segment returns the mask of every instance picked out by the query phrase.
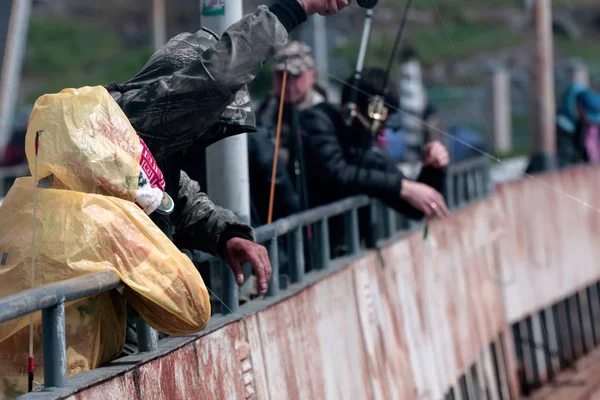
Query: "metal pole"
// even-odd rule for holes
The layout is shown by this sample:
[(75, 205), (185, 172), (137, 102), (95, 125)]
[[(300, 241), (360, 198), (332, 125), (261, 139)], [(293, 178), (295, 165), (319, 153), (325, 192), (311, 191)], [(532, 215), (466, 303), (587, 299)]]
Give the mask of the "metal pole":
[(530, 69), (530, 79), (533, 84), (532, 99), (532, 109), (534, 144), (534, 154), (528, 172), (539, 172), (555, 169), (556, 163), (555, 95), (554, 90), (553, 41), (551, 0), (533, 0), (533, 16), (535, 37), (533, 53), (533, 58)]
[[(221, 140), (206, 149), (207, 192), (214, 203), (230, 210), (244, 223), (250, 223), (250, 205), (248, 159), (247, 134), (241, 134)], [(231, 25), (243, 17), (242, 0), (224, 0), (224, 10), (203, 8), (202, 15), (203, 25), (220, 35)], [(233, 278), (233, 274), (225, 274), (224, 291), (233, 297), (233, 291), (238, 289)], [(232, 298), (229, 306), (233, 306), (234, 298)], [(231, 284), (235, 287), (226, 287)]]
[(44, 357), (44, 385), (46, 388), (51, 387), (59, 388), (66, 387), (67, 381), (66, 339), (65, 336), (65, 313), (64, 302), (59, 304), (42, 310), (43, 351)]
[(0, 85), (0, 154), (4, 154), (4, 149), (10, 138), (10, 129), (15, 107), (18, 100), (18, 93), (28, 31), (32, 0), (20, 0), (13, 2), (5, 48)]
[(12, 0), (0, 0), (0, 76), (1, 78), (3, 60), (4, 58), (4, 53), (6, 45), (8, 33), (9, 24), (12, 5)]
[(328, 52), (327, 31), (326, 21), (325, 17), (317, 14), (312, 16), (313, 22), (313, 49), (318, 77), (317, 81), (325, 90), (328, 86)]
[[(207, 190), (214, 203), (233, 211), (240, 220), (246, 223), (250, 223), (250, 207), (249, 184), (247, 138), (247, 134), (241, 134), (220, 141), (210, 146), (207, 150)], [(220, 35), (231, 25), (242, 18), (242, 0), (225, 0), (224, 15), (204, 15), (203, 20), (205, 26)]]
[(166, 43), (167, 39), (166, 26), (166, 21), (165, 0), (153, 0), (153, 38), (154, 46), (155, 50), (159, 50)]
[(267, 296), (273, 297), (278, 295), (280, 287), (279, 276), (279, 255), (278, 236), (271, 239), (269, 246), (269, 258), (271, 262), (272, 268), (272, 273), (271, 278), (267, 292)]
[(512, 147), (511, 107), (510, 98), (510, 76), (507, 70), (501, 65), (490, 65), (489, 69), (490, 73), (490, 89), (489, 93), (490, 99), (489, 109), (490, 113), (490, 119), (492, 122), (493, 144), (495, 151), (501, 154), (505, 154), (511, 151)]
[(149, 352), (155, 350), (158, 346), (158, 332), (152, 328), (139, 316), (137, 316), (136, 321), (136, 331), (138, 338), (138, 347), (140, 352)]

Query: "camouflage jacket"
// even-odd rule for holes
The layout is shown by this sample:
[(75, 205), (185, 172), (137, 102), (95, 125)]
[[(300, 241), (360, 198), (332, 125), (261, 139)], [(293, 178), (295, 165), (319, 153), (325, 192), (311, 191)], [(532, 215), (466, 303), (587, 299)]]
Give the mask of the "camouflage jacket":
[(175, 37), (151, 57), (140, 73), (120, 86), (114, 82), (106, 86), (154, 155), (165, 177), (167, 191), (175, 201), (175, 211), (170, 215), (152, 215), (154, 222), (181, 248), (201, 250), (221, 257), (224, 244), (230, 237), (242, 237), (253, 240), (254, 234), (250, 226), (241, 223), (232, 212), (215, 205), (181, 169), (182, 155), (198, 146), (205, 147), (228, 136), (257, 130), (246, 85), (253, 80), (261, 67), (287, 40), (290, 23), (282, 13), (296, 12), (296, 25), (307, 18), (296, 0), (280, 0), (269, 8), (260, 5), (255, 13), (247, 15), (224, 32), (220, 40), (210, 31), (203, 29), (193, 34), (183, 33)]

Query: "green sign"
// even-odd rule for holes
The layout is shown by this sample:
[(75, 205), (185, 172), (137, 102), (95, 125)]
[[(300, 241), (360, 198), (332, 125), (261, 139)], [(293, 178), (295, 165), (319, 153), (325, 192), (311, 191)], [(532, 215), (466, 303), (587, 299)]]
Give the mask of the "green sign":
[(202, 15), (205, 16), (220, 16), (225, 15), (225, 5), (224, 0), (203, 0), (203, 4)]

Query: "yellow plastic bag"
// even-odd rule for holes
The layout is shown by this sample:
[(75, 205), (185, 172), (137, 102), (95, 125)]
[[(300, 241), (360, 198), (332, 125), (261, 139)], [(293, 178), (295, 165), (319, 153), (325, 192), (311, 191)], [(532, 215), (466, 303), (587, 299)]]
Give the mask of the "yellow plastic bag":
[[(116, 272), (125, 284), (124, 294), (127, 301), (153, 328), (171, 335), (190, 334), (204, 329), (211, 315), (209, 295), (201, 277), (188, 257), (181, 252), (131, 199), (135, 196), (134, 184), (122, 177), (137, 175), (136, 154), (119, 150), (139, 139), (114, 101), (103, 88), (85, 88), (42, 97), (36, 104), (31, 118), (26, 140), (28, 160), (33, 171), (35, 159), (33, 150), (35, 131), (43, 129), (39, 151), (38, 178), (53, 175), (60, 181), (60, 185), (49, 189), (37, 188), (35, 286), (39, 286), (99, 271), (111, 270)], [(66, 307), (67, 359), (69, 375), (94, 368), (113, 359), (123, 350), (125, 330), (124, 298), (114, 291), (69, 303)], [(7, 253), (5, 265), (0, 266), (0, 298), (30, 288), (34, 181), (32, 177), (18, 178), (0, 207), (0, 253)], [(0, 399), (27, 390), (26, 367), (29, 333), (29, 315), (0, 324)], [(120, 131), (126, 138), (123, 146), (115, 142), (113, 148), (104, 143), (104, 135), (88, 127), (94, 124), (105, 126), (129, 127)], [(34, 313), (36, 368), (36, 381), (43, 381), (42, 363), (41, 312)], [(120, 198), (96, 193), (120, 194)]]
[(102, 86), (75, 89), (64, 89), (60, 93), (41, 96), (36, 102), (31, 114), (26, 137), (26, 155), (33, 175), (35, 156), (35, 133), (41, 130), (41, 149), (38, 162), (38, 179), (52, 175), (70, 189), (86, 193), (106, 194), (133, 201), (138, 183), (140, 154), (142, 150), (139, 137), (118, 105)]

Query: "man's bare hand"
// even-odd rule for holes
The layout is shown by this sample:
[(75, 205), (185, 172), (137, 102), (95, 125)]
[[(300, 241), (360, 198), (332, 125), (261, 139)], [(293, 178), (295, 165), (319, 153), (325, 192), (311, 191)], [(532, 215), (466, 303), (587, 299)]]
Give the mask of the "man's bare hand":
[(332, 15), (336, 13), (343, 8), (349, 5), (352, 0), (296, 0), (301, 4), (305, 11), (308, 16), (312, 15), (317, 13), (324, 16), (328, 16)]
[(424, 213), (428, 219), (436, 217), (442, 218), (450, 215), (450, 213), (441, 194), (430, 186), (422, 183), (404, 179), (402, 182), (401, 197), (412, 205), (417, 209)]
[(249, 262), (254, 270), (257, 279), (258, 287), (258, 295), (264, 295), (268, 288), (272, 270), (267, 251), (264, 247), (254, 242), (240, 238), (233, 238), (225, 243), (225, 257), (232, 269), (236, 279), (237, 284), (241, 286), (244, 282), (243, 266), (245, 262)]
[(438, 141), (432, 141), (426, 145), (424, 152), (423, 161), (424, 166), (430, 165), (436, 168), (442, 168), (448, 165), (450, 160), (448, 151), (442, 143)]

